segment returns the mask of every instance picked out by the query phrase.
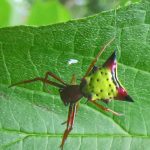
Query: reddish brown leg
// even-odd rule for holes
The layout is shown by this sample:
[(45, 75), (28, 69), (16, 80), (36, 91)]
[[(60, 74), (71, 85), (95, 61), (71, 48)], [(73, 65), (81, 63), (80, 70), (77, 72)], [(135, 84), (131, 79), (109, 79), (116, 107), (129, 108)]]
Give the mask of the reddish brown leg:
[(66, 140), (73, 127), (75, 117), (76, 111), (76, 104), (70, 104), (69, 108), (68, 117), (67, 123), (67, 127), (63, 135), (62, 141), (60, 146), (61, 150), (63, 150), (63, 147)]
[(46, 72), (45, 76), (45, 80), (49, 79), (48, 78), (48, 76), (50, 76), (62, 83), (62, 84), (67, 85), (63, 80), (51, 72), (49, 71), (47, 72)]
[[(50, 76), (62, 83), (62, 84), (67, 85), (63, 80), (51, 72), (49, 71), (47, 72), (46, 72), (45, 76), (45, 80), (48, 80), (48, 76)], [(46, 86), (45, 87), (45, 82), (43, 86), (44, 89), (42, 90), (44, 90)]]
[(71, 82), (71, 85), (76, 85), (76, 78), (75, 74), (73, 74), (71, 80), (70, 84)]
[(55, 86), (59, 88), (63, 88), (64, 86), (60, 84), (49, 80), (45, 80), (45, 79), (40, 77), (36, 77), (36, 78), (29, 80), (25, 80), (11, 85), (8, 87), (16, 86), (17, 85), (29, 83), (37, 81), (43, 81), (41, 82), (45, 83)]
[(110, 109), (103, 106), (99, 104), (94, 101), (89, 101), (95, 105), (99, 108), (105, 111), (107, 111), (113, 113), (115, 115), (119, 116), (123, 115)]
[(94, 66), (100, 56), (106, 48), (108, 46), (112, 43), (115, 38), (114, 36), (112, 39), (101, 48), (97, 55), (91, 63), (88, 68), (86, 72), (86, 73), (83, 78), (87, 76), (90, 72)]
[[(80, 102), (79, 100), (76, 104), (76, 114), (78, 111)], [(60, 124), (63, 125), (67, 123), (67, 121), (64, 121), (64, 122)]]

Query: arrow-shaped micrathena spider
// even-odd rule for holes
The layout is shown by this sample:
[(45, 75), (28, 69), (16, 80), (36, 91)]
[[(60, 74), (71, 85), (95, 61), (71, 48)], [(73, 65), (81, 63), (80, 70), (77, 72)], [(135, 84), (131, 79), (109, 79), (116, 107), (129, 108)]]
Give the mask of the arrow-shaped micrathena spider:
[[(101, 100), (107, 103), (112, 99), (120, 100), (124, 101), (133, 102), (132, 98), (128, 95), (126, 90), (125, 89), (121, 84), (118, 79), (117, 74), (117, 68), (116, 51), (114, 51), (112, 55), (108, 58), (104, 64), (100, 67), (95, 66), (96, 63), (99, 57), (106, 48), (114, 39), (113, 37), (106, 45), (105, 44), (94, 59), (89, 66), (79, 85), (77, 84), (76, 83), (76, 79), (74, 75), (73, 76), (70, 84), (65, 83), (65, 82), (56, 75), (51, 72), (50, 71), (45, 74), (45, 78), (37, 77), (29, 80), (25, 80), (11, 85), (10, 87), (21, 84), (29, 83), (37, 81), (41, 81), (45, 84), (48, 84), (57, 87), (59, 90), (60, 96), (65, 106), (69, 105), (68, 118), (66, 122), (63, 123), (67, 123), (67, 126), (64, 132), (62, 139), (61, 145), (60, 146), (62, 150), (64, 145), (64, 144), (67, 138), (73, 127), (75, 117), (77, 108), (80, 100), (83, 97), (87, 98), (87, 100), (95, 105), (99, 108), (105, 111), (107, 111), (119, 116), (120, 114), (116, 112), (97, 103), (96, 100)], [(48, 76), (50, 76), (59, 82), (56, 82), (48, 80)]]

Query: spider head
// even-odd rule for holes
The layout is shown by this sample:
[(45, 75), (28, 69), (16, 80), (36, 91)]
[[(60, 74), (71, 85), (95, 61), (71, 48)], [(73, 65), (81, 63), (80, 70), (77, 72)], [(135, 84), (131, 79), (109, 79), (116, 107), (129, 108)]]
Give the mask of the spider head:
[(70, 103), (75, 103), (80, 100), (83, 96), (80, 89), (79, 85), (68, 85), (64, 87), (65, 88), (59, 89), (59, 91), (61, 99), (65, 105), (68, 105)]

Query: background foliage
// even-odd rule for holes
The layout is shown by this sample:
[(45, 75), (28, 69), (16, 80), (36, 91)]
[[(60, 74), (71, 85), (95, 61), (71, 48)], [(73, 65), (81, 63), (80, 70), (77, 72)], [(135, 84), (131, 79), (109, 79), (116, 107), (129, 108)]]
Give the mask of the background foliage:
[[(48, 149), (58, 150), (59, 145), (61, 141), (61, 137), (65, 128), (60, 124), (66, 120), (68, 108), (63, 105), (58, 94), (57, 89), (50, 87), (51, 93), (43, 92), (43, 83), (36, 83), (9, 88), (7, 87), (11, 84), (24, 79), (29, 79), (38, 76), (43, 77), (46, 71), (50, 70), (58, 75), (67, 82), (69, 82), (74, 72), (79, 80), (83, 76), (90, 62), (104, 44), (114, 36), (117, 38), (114, 42), (105, 52), (99, 60), (98, 65), (102, 64), (113, 51), (117, 47), (118, 69), (118, 74), (121, 81), (128, 90), (135, 102), (133, 103), (114, 101), (108, 105), (108, 107), (124, 114), (122, 117), (116, 117), (109, 113), (104, 112), (89, 104), (85, 104), (86, 99), (82, 99), (80, 107), (75, 122), (74, 130), (68, 139), (65, 145), (65, 150), (73, 149), (74, 150), (89, 150), (94, 149), (109, 150), (107, 149), (116, 150), (149, 150), (150, 144), (150, 122), (149, 118), (150, 112), (150, 104), (149, 100), (150, 94), (150, 70), (149, 66), (150, 62), (150, 34), (149, 30), (150, 24), (150, 2), (145, 0), (140, 3), (132, 4), (123, 8), (102, 13), (86, 18), (53, 25), (37, 27), (27, 26), (8, 27), (0, 29), (0, 149), (9, 150), (20, 150), (21, 149), (26, 150), (35, 149), (39, 150)], [(71, 58), (77, 59), (79, 63), (69, 66), (67, 61)]]
[(120, 6), (124, 6), (128, 5), (132, 3), (138, 2), (141, 0), (1, 0), (0, 3), (0, 26), (21, 25), (19, 24), (34, 25), (46, 25), (54, 23), (66, 21), (72, 18), (79, 18), (98, 13), (102, 11), (119, 8)]

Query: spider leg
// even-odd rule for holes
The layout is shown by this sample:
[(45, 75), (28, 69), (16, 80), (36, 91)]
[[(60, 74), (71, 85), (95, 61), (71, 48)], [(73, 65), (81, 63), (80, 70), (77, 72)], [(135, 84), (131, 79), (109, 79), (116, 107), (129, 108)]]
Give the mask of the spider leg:
[(62, 83), (62, 84), (67, 85), (63, 80), (56, 75), (49, 71), (47, 72), (46, 72), (45, 76), (45, 80), (49, 79), (48, 78), (48, 76), (50, 76)]
[[(76, 114), (79, 108), (80, 101), (79, 100), (76, 104)], [(67, 123), (67, 121), (65, 121), (60, 124), (63, 125)]]
[(49, 80), (44, 80), (46, 79), (39, 77), (38, 77), (28, 80), (21, 81), (17, 83), (11, 85), (8, 87), (16, 86), (17, 85), (29, 83), (37, 81), (43, 81), (41, 82), (46, 83), (54, 86), (59, 88), (63, 88), (64, 86), (60, 84)]
[[(50, 76), (62, 83), (63, 85), (67, 85), (63, 80), (51, 72), (49, 71), (45, 73), (45, 80), (48, 80), (48, 76)], [(46, 88), (45, 83), (44, 81), (43, 88), (43, 92), (45, 88)]]
[(110, 109), (103, 106), (99, 104), (94, 101), (89, 100), (91, 101), (90, 102), (97, 106), (99, 108), (105, 111), (111, 112), (112, 113), (117, 116), (122, 116), (124, 114), (121, 114)]
[(114, 36), (110, 41), (105, 44), (100, 50), (97, 55), (93, 60), (89, 66), (86, 72), (86, 73), (83, 78), (87, 76), (90, 72), (94, 66), (100, 56), (106, 48), (108, 46), (112, 43), (115, 38)]
[(75, 74), (73, 74), (70, 82), (72, 86), (73, 85), (76, 85), (76, 78)]
[(68, 117), (66, 130), (64, 132), (61, 144), (60, 146), (61, 150), (63, 150), (63, 147), (66, 140), (69, 134), (73, 128), (74, 121), (76, 112), (76, 103), (72, 104), (70, 104), (69, 108)]

